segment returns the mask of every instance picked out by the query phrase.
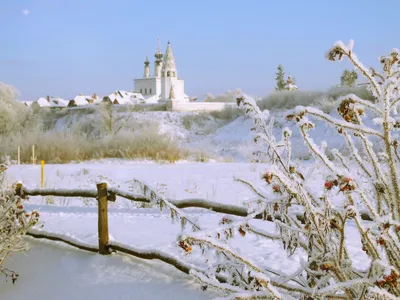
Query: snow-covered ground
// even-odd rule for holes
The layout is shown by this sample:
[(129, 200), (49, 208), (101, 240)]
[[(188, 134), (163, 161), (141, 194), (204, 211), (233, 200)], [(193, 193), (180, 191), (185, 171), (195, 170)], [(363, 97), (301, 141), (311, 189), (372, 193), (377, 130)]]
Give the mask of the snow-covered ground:
[[(144, 181), (168, 198), (178, 199), (191, 198), (202, 198), (213, 201), (241, 206), (253, 198), (253, 194), (242, 184), (234, 181), (234, 177), (247, 179), (262, 187), (260, 176), (265, 170), (266, 164), (236, 163), (192, 163), (162, 164), (116, 160), (102, 161), (63, 165), (46, 165), (45, 169), (46, 187), (51, 188), (94, 188), (96, 180), (105, 180), (124, 190), (133, 189), (129, 181), (135, 178)], [(180, 224), (172, 223), (168, 212), (160, 212), (159, 208), (139, 208), (128, 200), (117, 198), (116, 202), (110, 204), (109, 217), (109, 230), (111, 239), (132, 247), (143, 249), (155, 249), (169, 253), (189, 263), (206, 266), (204, 256), (196, 249), (189, 255), (185, 255), (177, 245), (176, 239), (182, 232)], [(74, 237), (93, 245), (97, 245), (97, 210), (95, 202), (82, 199), (75, 199), (44, 197), (31, 197), (26, 209), (39, 209), (44, 226), (41, 230)], [(121, 291), (125, 289), (127, 294), (135, 289), (128, 290), (126, 282), (133, 282), (132, 286), (141, 285), (137, 274), (128, 268), (135, 268), (136, 263), (125, 266), (128, 259), (104, 257), (63, 249), (72, 256), (58, 252), (53, 254), (66, 262), (59, 276), (66, 276), (69, 269), (79, 265), (78, 272), (82, 281), (105, 282), (110, 279), (114, 285), (113, 289), (121, 284)], [(288, 274), (295, 271), (299, 266), (302, 255), (301, 251), (288, 258), (281, 245), (277, 242), (247, 235), (243, 237), (237, 235), (228, 242), (232, 248), (252, 258), (266, 268), (280, 270)], [(22, 180), (27, 187), (38, 187), (40, 182), (40, 166), (11, 166), (7, 173), (9, 181)], [(205, 228), (211, 229), (218, 225), (223, 215), (201, 209), (185, 209), (189, 217)], [(347, 242), (355, 265), (361, 269), (367, 262), (365, 254), (361, 250), (354, 228), (349, 228), (350, 237)], [(181, 287), (181, 294), (196, 299), (205, 299), (213, 295), (189, 291), (183, 284), (189, 282), (189, 278), (171, 271), (173, 286), (169, 288), (171, 292)], [(307, 179), (319, 184), (324, 184), (317, 180), (315, 169), (304, 162), (300, 162)], [(252, 221), (253, 225), (261, 229), (272, 232), (274, 228), (270, 222)], [(51, 252), (47, 242), (45, 247), (35, 242), (33, 257), (43, 251)], [(146, 298), (147, 291), (143, 290), (143, 296), (136, 298), (133, 292), (131, 299), (158, 299), (157, 296)], [(123, 284), (113, 277), (113, 273), (121, 273)], [(32, 272), (21, 265), (22, 269), (17, 269), (23, 278), (25, 272)], [(157, 274), (162, 263), (151, 264)], [(8, 289), (11, 299), (20, 299), (12, 291)], [(24, 290), (35, 283), (23, 285), (21, 280), (20, 289)], [(75, 285), (75, 280), (65, 282), (66, 285)], [(47, 272), (56, 272), (47, 265)], [(170, 298), (165, 295), (165, 299), (185, 299), (177, 297)], [(27, 281), (39, 279), (24, 277)], [(148, 275), (156, 281), (158, 276)], [(106, 295), (97, 299), (109, 299)], [(191, 228), (186, 228), (183, 232), (188, 232)], [(89, 290), (85, 284), (82, 289)], [(76, 262), (86, 260), (83, 264)], [(149, 283), (148, 288), (153, 289)]]

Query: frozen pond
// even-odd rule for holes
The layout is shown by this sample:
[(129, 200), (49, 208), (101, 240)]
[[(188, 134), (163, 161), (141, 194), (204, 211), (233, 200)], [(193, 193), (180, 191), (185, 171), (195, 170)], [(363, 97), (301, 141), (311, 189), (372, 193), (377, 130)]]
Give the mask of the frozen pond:
[(16, 271), (21, 275), (14, 286), (9, 280), (7, 283), (4, 276), (0, 278), (0, 289), (1, 299), (15, 300), (26, 299), (54, 300), (85, 299), (171, 299), (177, 300), (182, 299), (211, 299), (217, 296), (208, 291), (203, 292), (198, 284), (193, 282), (191, 277), (181, 273), (172, 267), (157, 261), (145, 261), (122, 255), (115, 255), (107, 257), (74, 249), (68, 246), (52, 242), (38, 242), (30, 239), (32, 247), (26, 254), (14, 254), (6, 263), (6, 267)]

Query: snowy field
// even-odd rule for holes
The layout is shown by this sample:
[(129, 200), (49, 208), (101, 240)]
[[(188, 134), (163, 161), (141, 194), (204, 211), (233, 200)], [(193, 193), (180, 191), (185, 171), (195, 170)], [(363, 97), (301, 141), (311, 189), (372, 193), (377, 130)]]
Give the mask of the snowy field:
[[(63, 282), (63, 290), (75, 293), (74, 299), (86, 299), (101, 295), (100, 299), (110, 299), (106, 292), (100, 292), (108, 284), (112, 290), (117, 289), (121, 294), (121, 299), (206, 299), (215, 297), (215, 291), (202, 292), (198, 284), (194, 290), (189, 277), (160, 262), (146, 262), (117, 255), (110, 257), (103, 257), (72, 249), (66, 246), (54, 246), (54, 243), (35, 242), (33, 249), (27, 254), (35, 261), (27, 267), (22, 262), (23, 256), (19, 255), (18, 260), (7, 262), (21, 274), (20, 287), (12, 290), (12, 283), (7, 287), (8, 299), (20, 299), (17, 293), (25, 293), (34, 286), (41, 289), (46, 285), (37, 282), (48, 277), (52, 286), (58, 275)], [(245, 163), (193, 163), (161, 164), (112, 160), (63, 165), (46, 165), (45, 170), (46, 188), (94, 188), (96, 181), (105, 179), (111, 184), (125, 190), (131, 190), (130, 180), (135, 178), (144, 181), (168, 198), (175, 199), (199, 198), (243, 207), (254, 195), (242, 184), (234, 181), (234, 176), (258, 183), (261, 187), (260, 174), (265, 171), (266, 165)], [(194, 249), (190, 255), (186, 255), (177, 245), (176, 239), (182, 232), (180, 224), (172, 223), (169, 214), (160, 212), (159, 208), (139, 208), (128, 200), (117, 198), (116, 203), (110, 203), (109, 216), (109, 225), (110, 239), (129, 246), (144, 249), (157, 249), (178, 257), (186, 262), (206, 266), (205, 259), (198, 250)], [(81, 199), (42, 197), (31, 197), (26, 205), (26, 209), (39, 209), (44, 224), (43, 231), (67, 235), (97, 246), (97, 210), (95, 201)], [(254, 260), (260, 265), (271, 270), (280, 270), (289, 275), (299, 267), (302, 257), (301, 251), (288, 258), (280, 243), (247, 235), (243, 237), (237, 235), (229, 241), (230, 246)], [(40, 182), (40, 166), (12, 166), (7, 172), (9, 181), (22, 180), (27, 187), (38, 187)], [(217, 226), (223, 215), (200, 209), (185, 209), (191, 219), (207, 229)], [(355, 265), (361, 268), (365, 267), (367, 260), (364, 252), (359, 251), (359, 239), (352, 235), (348, 242)], [(275, 227), (269, 222), (251, 221), (254, 226), (262, 230), (273, 232)], [(315, 169), (303, 162), (302, 166), (305, 171), (307, 180), (315, 180)], [(44, 263), (43, 274), (39, 276), (31, 276), (34, 264), (39, 264), (35, 272), (41, 272), (40, 263)], [(151, 282), (157, 282), (156, 286), (141, 281), (142, 268), (144, 276)], [(163, 294), (149, 296), (151, 292), (159, 293), (170, 283)], [(47, 259), (47, 255), (56, 262), (54, 266)], [(79, 290), (85, 295), (86, 297), (79, 298)], [(75, 291), (66, 287), (78, 286)], [(350, 234), (356, 230), (350, 227)], [(47, 296), (41, 299), (55, 299)], [(93, 285), (99, 288), (96, 292)], [(128, 293), (130, 297), (124, 298)]]

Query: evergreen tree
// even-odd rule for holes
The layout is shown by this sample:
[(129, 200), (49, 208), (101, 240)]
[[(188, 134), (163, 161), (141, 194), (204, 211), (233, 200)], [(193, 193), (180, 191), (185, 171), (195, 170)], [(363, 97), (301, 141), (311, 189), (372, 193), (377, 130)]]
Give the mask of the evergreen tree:
[(358, 78), (358, 74), (353, 69), (352, 71), (345, 69), (341, 77), (341, 86), (352, 87), (354, 86)]
[(280, 91), (285, 90), (286, 84), (284, 76), (285, 75), (282, 64), (281, 66), (280, 64), (278, 67), (278, 72), (275, 74), (277, 75), (276, 79), (277, 85), (275, 89), (276, 91)]

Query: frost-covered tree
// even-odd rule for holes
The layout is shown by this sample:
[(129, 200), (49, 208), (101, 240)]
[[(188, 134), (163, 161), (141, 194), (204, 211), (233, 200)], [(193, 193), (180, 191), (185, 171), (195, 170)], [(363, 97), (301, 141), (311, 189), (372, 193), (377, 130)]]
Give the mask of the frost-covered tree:
[[(197, 225), (192, 225), (196, 232), (182, 236), (178, 244), (189, 254), (198, 246), (211, 255), (207, 272), (191, 271), (191, 274), (207, 285), (215, 286), (231, 294), (227, 299), (400, 299), (400, 191), (398, 174), (400, 162), (398, 151), (398, 132), (400, 121), (396, 116), (400, 98), (400, 81), (399, 52), (396, 48), (387, 56), (381, 57), (382, 73), (364, 67), (353, 52), (353, 41), (348, 45), (337, 41), (326, 56), (332, 62), (346, 57), (368, 81), (369, 87), (375, 98), (375, 102), (367, 101), (351, 94), (339, 98), (338, 119), (313, 107), (297, 107), (293, 114), (288, 115), (287, 119), (296, 123), (306, 145), (314, 156), (314, 162), (320, 178), (312, 182), (305, 179), (302, 168), (296, 166), (291, 157), (291, 131), (284, 128), (281, 140), (277, 140), (272, 133), (273, 124), (268, 111), (260, 111), (253, 99), (243, 94), (237, 101), (254, 123), (255, 141), (260, 147), (260, 152), (270, 157), (271, 163), (260, 178), (264, 185), (239, 180), (254, 192), (256, 200), (247, 217), (238, 219), (227, 217), (222, 219), (221, 226), (210, 230), (203, 230)], [(295, 253), (303, 257), (304, 261), (296, 272), (289, 274), (263, 266), (227, 244), (227, 240), (237, 233), (243, 236), (253, 234), (263, 238), (279, 241), (290, 257)], [(315, 126), (312, 119), (321, 120), (337, 129), (338, 134), (346, 143), (350, 154), (346, 155), (340, 150), (332, 150), (333, 159), (326, 156), (327, 142), (317, 146), (309, 134)], [(259, 232), (250, 224), (250, 220), (261, 216), (262, 220), (275, 222), (277, 233)], [(184, 225), (188, 218), (167, 202), (160, 201), (171, 208), (174, 215), (179, 214)], [(353, 259), (363, 251), (366, 264), (357, 267)], [(347, 239), (359, 240), (360, 249), (348, 248)], [(375, 120), (374, 128), (364, 123), (366, 116)], [(214, 253), (220, 254), (219, 260), (215, 264)], [(362, 145), (362, 149), (356, 149), (356, 141)], [(372, 141), (382, 146), (373, 147)]]
[(346, 87), (354, 87), (356, 82), (358, 78), (358, 75), (356, 71), (354, 70), (351, 71), (346, 69), (343, 73), (341, 77), (341, 86)]
[(242, 91), (240, 88), (238, 88), (232, 91), (230, 90), (224, 93), (223, 93), (216, 95), (209, 93), (206, 94), (206, 99), (203, 101), (206, 102), (222, 102), (227, 103), (232, 102), (236, 102), (236, 97), (243, 92)]
[(277, 66), (278, 71), (276, 74), (276, 86), (275, 90), (277, 91), (281, 91), (286, 89), (285, 75), (284, 70), (282, 65), (281, 64)]
[(15, 186), (7, 186), (5, 177), (6, 165), (2, 164), (0, 166), (0, 274), (10, 277), (13, 283), (17, 280), (18, 274), (15, 272), (4, 267), (4, 264), (8, 257), (13, 253), (28, 250), (28, 243), (22, 239), (24, 234), (26, 233), (29, 228), (37, 224), (39, 218), (39, 214), (36, 210), (29, 213), (24, 210), (23, 199), (15, 195), (14, 190)]
[(16, 133), (21, 132), (24, 128), (28, 128), (33, 127), (34, 121), (34, 116), (25, 105), (15, 99), (18, 95), (18, 91), (12, 86), (0, 82), (0, 135), (8, 135), (12, 133)]
[(293, 91), (298, 89), (298, 87), (297, 87), (295, 82), (295, 78), (293, 78), (289, 75), (287, 80), (286, 82), (285, 89), (289, 91)]
[(111, 103), (104, 102), (99, 105), (99, 111), (101, 118), (101, 122), (102, 128), (104, 133), (109, 135), (114, 136), (122, 129), (126, 126), (130, 119), (132, 118), (134, 110), (134, 105), (124, 106), (127, 108), (126, 111), (117, 111), (115, 106)]

